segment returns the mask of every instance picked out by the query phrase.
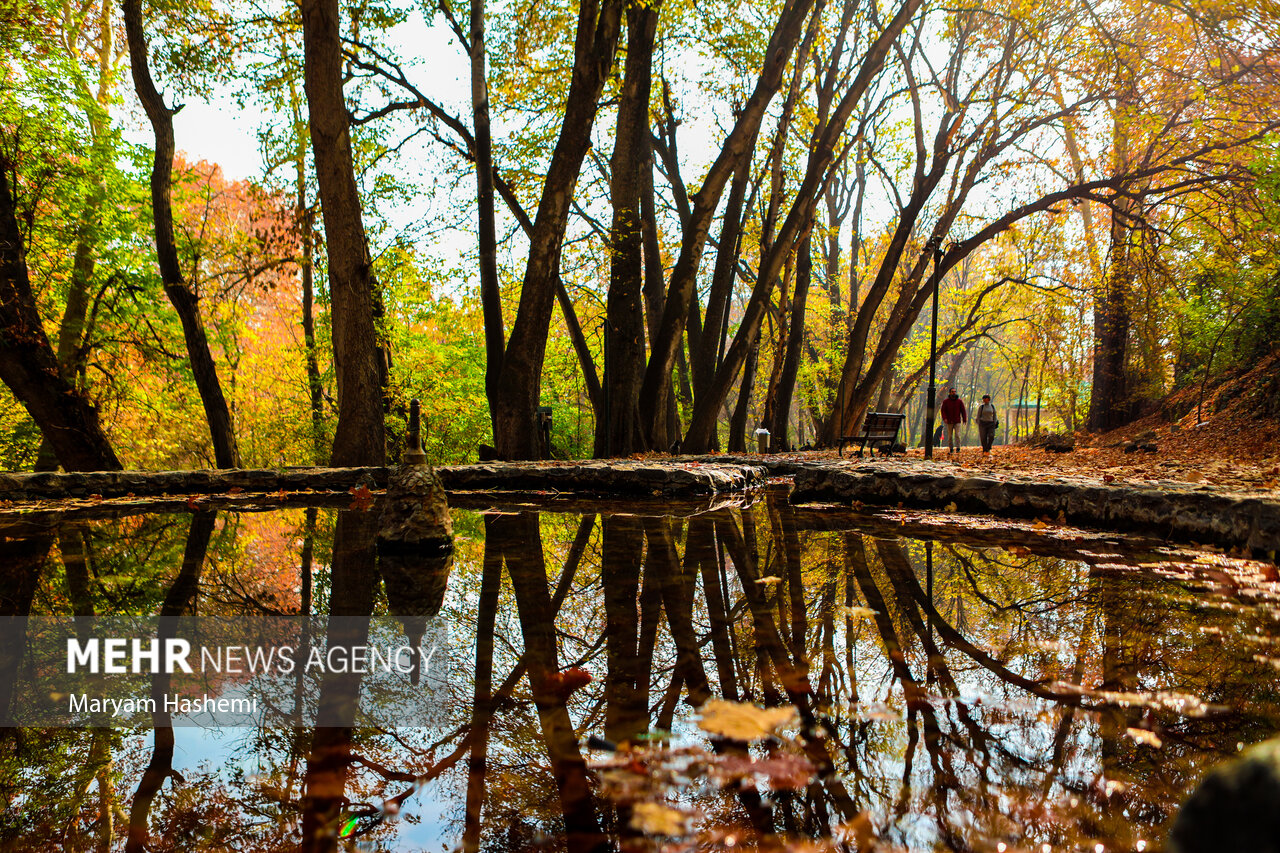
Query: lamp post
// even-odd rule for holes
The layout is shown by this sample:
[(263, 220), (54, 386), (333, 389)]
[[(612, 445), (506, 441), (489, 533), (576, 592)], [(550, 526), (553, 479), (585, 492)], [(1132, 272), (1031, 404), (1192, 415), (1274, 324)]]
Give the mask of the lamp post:
[[(932, 648), (934, 640), (934, 625), (933, 614), (936, 608), (934, 600), (934, 575), (933, 552), (933, 540), (925, 540), (927, 576), (927, 595), (929, 607), (927, 612), (929, 643)], [(932, 683), (934, 679), (934, 667), (938, 662), (930, 659), (927, 668), (927, 682)]]
[(940, 276), (940, 264), (942, 253), (940, 244), (934, 244), (933, 249), (933, 281), (931, 338), (929, 362), (929, 382), (927, 394), (925, 449), (924, 458), (930, 461), (933, 457), (936, 404), (936, 358), (938, 319), (938, 305)]

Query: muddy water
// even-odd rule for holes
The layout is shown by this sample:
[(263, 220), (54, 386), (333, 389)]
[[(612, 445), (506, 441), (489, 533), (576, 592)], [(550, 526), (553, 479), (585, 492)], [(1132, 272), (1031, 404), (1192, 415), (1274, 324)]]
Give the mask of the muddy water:
[[(457, 546), (452, 558), (379, 557), (373, 543), (378, 507), (238, 507), (195, 513), (72, 512), (0, 517), (0, 710), (2, 714), (0, 850), (627, 850), (672, 849), (1043, 850), (1160, 850), (1180, 802), (1211, 766), (1280, 730), (1280, 601), (1268, 566), (1190, 550), (1167, 550), (1131, 540), (935, 516), (793, 509), (774, 491), (749, 504), (568, 503), (495, 505), (473, 498), (454, 512)], [(194, 671), (152, 672), (149, 657), (122, 673), (90, 671), (85, 658), (68, 674), (67, 640), (83, 651), (91, 638), (185, 639)], [(244, 705), (236, 711), (145, 703), (163, 696)], [(252, 662), (254, 649), (275, 652), (270, 666)]]

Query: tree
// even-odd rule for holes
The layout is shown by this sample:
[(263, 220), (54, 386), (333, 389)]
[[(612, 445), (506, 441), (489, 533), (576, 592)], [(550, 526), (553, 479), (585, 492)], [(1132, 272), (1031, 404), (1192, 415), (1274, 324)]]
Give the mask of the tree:
[[(930, 299), (932, 276), (943, 275), (978, 247), (1026, 218), (1090, 200), (1110, 207), (1121, 220), (1138, 187), (1151, 203), (1230, 176), (1231, 170), (1216, 162), (1219, 152), (1251, 143), (1275, 126), (1275, 119), (1259, 112), (1226, 118), (1188, 109), (1202, 100), (1231, 102), (1242, 74), (1262, 73), (1261, 61), (1240, 68), (1189, 96), (1183, 89), (1177, 100), (1148, 120), (1160, 128), (1140, 160), (1104, 171), (1072, 176), (1059, 166), (1047, 139), (1056, 127), (1098, 116), (1116, 96), (1113, 46), (1105, 32), (1079, 28), (1080, 15), (1065, 9), (1044, 7), (1005, 17), (992, 8), (966, 11), (955, 17), (946, 72), (937, 74), (920, 50), (919, 34), (898, 50), (915, 119), (913, 131), (914, 167), (904, 173), (877, 154), (872, 161), (885, 180), (898, 208), (890, 239), (850, 333), (837, 396), (837, 410), (822, 435), (830, 443), (849, 430), (874, 397), (915, 319)], [(1025, 168), (1040, 174), (1031, 191), (1011, 192), (997, 205), (983, 192), (980, 212), (974, 208), (974, 188), (985, 182), (998, 181)], [(1023, 152), (1035, 149), (1037, 139), (1045, 139), (1044, 155), (1024, 160)], [(1072, 76), (1074, 97), (1062, 97), (1066, 75)], [(874, 347), (870, 332), (884, 321)], [(941, 249), (936, 269), (932, 265), (935, 248)], [(1062, 34), (1045, 42), (1046, 31)], [(1170, 144), (1185, 133), (1186, 144)], [(896, 288), (896, 301), (885, 302)]]
[(124, 0), (123, 5), (131, 68), (135, 89), (151, 123), (155, 137), (155, 153), (151, 177), (151, 194), (157, 254), (164, 289), (182, 323), (188, 356), (205, 411), (214, 447), (216, 464), (221, 468), (239, 467), (240, 462), (233, 421), (220, 384), (199, 309), (198, 299), (183, 277), (175, 242), (171, 201), (171, 179), (175, 149), (172, 116), (176, 110), (169, 108), (156, 88), (151, 75), (140, 0)]
[(619, 0), (580, 0), (572, 72), (559, 134), (542, 186), (539, 204), (529, 234), (530, 243), (516, 316), (503, 355), (496, 390), (489, 399), (495, 432), (494, 441), (500, 457), (512, 459), (531, 459), (539, 456), (535, 411), (540, 401), (541, 374), (559, 270), (561, 251), (573, 195), (596, 115), (597, 103), (612, 65), (620, 33), (623, 2)]
[(338, 0), (306, 0), (301, 4), (305, 52), (305, 81), (313, 152), (325, 230), (329, 288), (332, 302), (334, 354), (338, 395), (338, 420), (330, 463), (336, 466), (381, 465), (385, 459), (385, 431), (382, 400), (386, 381), (386, 364), (375, 319), (378, 301), (353, 167), (348, 111), (343, 93), (343, 57)]
[(122, 467), (101, 427), (96, 408), (66, 380), (41, 322), (30, 284), (10, 183), (13, 172), (10, 156), (0, 151), (0, 377), (24, 406), (52, 446), (59, 462), (66, 470), (117, 470)]

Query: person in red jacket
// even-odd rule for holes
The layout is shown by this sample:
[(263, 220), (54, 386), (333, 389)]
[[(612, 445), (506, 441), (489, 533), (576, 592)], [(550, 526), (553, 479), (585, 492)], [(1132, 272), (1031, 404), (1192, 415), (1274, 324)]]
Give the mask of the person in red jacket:
[(960, 449), (960, 425), (967, 422), (967, 412), (963, 401), (959, 398), (955, 389), (951, 387), (947, 398), (942, 402), (941, 413), (947, 440), (949, 458), (953, 453), (958, 454)]

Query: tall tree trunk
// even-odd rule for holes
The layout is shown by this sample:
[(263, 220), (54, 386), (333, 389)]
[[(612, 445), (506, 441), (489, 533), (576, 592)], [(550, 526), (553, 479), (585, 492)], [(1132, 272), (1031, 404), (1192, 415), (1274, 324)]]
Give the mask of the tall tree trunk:
[(690, 365), (695, 399), (708, 391), (723, 350), (725, 334), (741, 246), (743, 218), (747, 186), (750, 175), (750, 161), (744, 157), (733, 177), (724, 213), (704, 323), (699, 347), (690, 351)]
[[(57, 359), (63, 378), (73, 387), (77, 385), (77, 377), (86, 360), (86, 351), (82, 344), (89, 303), (89, 287), (96, 264), (97, 226), (105, 196), (103, 172), (106, 165), (99, 155), (100, 145), (95, 144), (91, 183), (77, 229), (71, 272), (64, 311), (60, 322), (57, 343)], [(57, 466), (57, 458), (49, 439), (42, 439), (37, 458), (36, 470), (54, 470)]]
[(787, 318), (790, 308), (790, 292), (795, 271), (793, 263), (789, 261), (778, 290), (777, 311), (768, 311), (769, 331), (767, 338), (761, 332), (761, 337), (772, 342), (772, 355), (770, 368), (765, 387), (765, 395), (762, 409), (761, 426), (767, 429), (771, 429), (785, 355), (787, 335)]
[(185, 343), (195, 382), (202, 401), (212, 440), (216, 465), (220, 468), (233, 468), (241, 466), (234, 431), (234, 425), (219, 379), (199, 310), (198, 297), (183, 279), (174, 236), (171, 203), (171, 178), (175, 148), (172, 116), (176, 111), (166, 106), (151, 77), (140, 0), (123, 0), (124, 19), (129, 49), (131, 71), (136, 92), (153, 128), (155, 148), (150, 184), (158, 264), (164, 289), (182, 324)]
[[(690, 300), (695, 298), (697, 276), (710, 227), (724, 189), (742, 159), (750, 156), (763, 115), (779, 86), (815, 0), (798, 0), (783, 10), (772, 33), (754, 90), (740, 112), (734, 126), (693, 199), (692, 210), (683, 230), (680, 254), (671, 275), (661, 324), (653, 342), (640, 397), (641, 409), (656, 418), (659, 404), (665, 397), (688, 315)], [(714, 410), (707, 428), (698, 449), (708, 444), (714, 425)]]
[(747, 451), (746, 430), (751, 392), (757, 369), (759, 356), (758, 341), (750, 349), (743, 368), (743, 373), (738, 396), (729, 424), (728, 449), (730, 453)]
[(622, 0), (583, 0), (579, 7), (574, 64), (560, 132), (544, 182), (542, 195), (530, 234), (530, 245), (517, 313), (504, 354), (497, 386), (490, 398), (498, 455), (507, 459), (535, 459), (540, 454), (534, 414), (540, 399), (541, 376), (565, 230), (580, 167), (589, 146), (598, 100), (612, 66), (621, 24)]
[(873, 41), (859, 63), (858, 72), (832, 111), (829, 120), (821, 124), (810, 145), (811, 155), (790, 210), (769, 250), (761, 259), (756, 288), (749, 300), (733, 344), (729, 348), (709, 396), (696, 402), (685, 439), (686, 451), (699, 452), (705, 447), (714, 428), (716, 412), (741, 368), (764, 311), (764, 301), (773, 280), (798, 241), (811, 227), (816, 206), (832, 176), (831, 167), (840, 151), (848, 151), (839, 142), (852, 111), (883, 67), (887, 54), (924, 0), (904, 0), (882, 32)]
[(615, 144), (610, 164), (613, 219), (610, 231), (610, 281), (606, 300), (608, 329), (605, 385), (610, 409), (608, 417), (597, 429), (608, 429), (601, 443), (607, 456), (626, 456), (644, 449), (638, 400), (645, 364), (645, 308), (643, 298), (643, 228), (641, 216), (642, 169), (648, 164), (649, 137), (648, 114), (651, 89), (651, 66), (658, 14), (657, 8), (636, 6), (628, 11), (626, 60), (616, 128)]
[[(85, 377), (88, 349), (84, 344), (85, 324), (90, 303), (89, 290), (96, 264), (96, 256), (99, 240), (98, 227), (101, 209), (106, 197), (106, 175), (113, 152), (108, 133), (110, 125), (109, 107), (112, 100), (115, 56), (113, 0), (99, 0), (99, 39), (95, 49), (98, 60), (98, 84), (96, 93), (89, 90), (87, 82), (77, 81), (91, 138), (89, 186), (79, 220), (66, 301), (57, 336), (57, 358), (63, 376), (70, 385), (86, 390)], [(41, 439), (35, 467), (37, 471), (56, 470), (58, 463), (52, 445), (46, 437)]]
[(1094, 338), (1093, 367), (1088, 428), (1093, 431), (1105, 431), (1122, 425), (1127, 421), (1128, 407), (1126, 365), (1130, 320), (1130, 298), (1132, 279), (1129, 211), (1130, 205), (1122, 201), (1112, 213), (1110, 261), (1102, 281), (1095, 291), (1094, 308)]
[(489, 101), (486, 66), (485, 0), (470, 0), (470, 51), (472, 108), (474, 131), (473, 149), (477, 180), (478, 222), (478, 256), (480, 271), (480, 293), (484, 323), (486, 347), (486, 368), (485, 379), (486, 393), (491, 396), (495, 393), (502, 366), (505, 337), (498, 273), (494, 203), (494, 182)]
[[(318, 362), (314, 311), (315, 299), (314, 276), (315, 241), (315, 215), (308, 196), (306, 166), (306, 149), (309, 137), (303, 130), (302, 102), (294, 78), (289, 79), (290, 106), (295, 129), (293, 158), (295, 173), (295, 218), (301, 233), (301, 283), (302, 287), (301, 322), (304, 339), (304, 354), (311, 421), (311, 434), (312, 462), (320, 466), (328, 462), (329, 451), (324, 442), (323, 386)], [(282, 61), (287, 54), (289, 45), (281, 44)]]
[(771, 435), (771, 450), (776, 453), (785, 451), (788, 444), (789, 417), (800, 365), (801, 353), (805, 330), (805, 310), (808, 292), (812, 279), (811, 240), (807, 235), (801, 242), (798, 250), (796, 284), (789, 320), (784, 359), (778, 385), (772, 423), (768, 425)]
[(343, 61), (338, 0), (301, 0), (304, 45), (304, 83), (307, 96), (314, 158), (325, 231), (332, 313), (332, 332), (339, 412), (331, 457), (334, 466), (382, 465), (385, 460), (385, 429), (382, 403), (387, 376), (375, 317), (379, 309), (353, 166), (348, 113), (343, 94)]
[(58, 361), (44, 330), (30, 284), (14, 202), (8, 182), (10, 164), (0, 156), (0, 377), (26, 409), (52, 447), (61, 466), (68, 471), (99, 470), (118, 470), (122, 467), (100, 425), (96, 408), (62, 376)]
[(302, 304), (301, 323), (303, 330), (305, 354), (305, 369), (307, 378), (311, 421), (311, 443), (313, 462), (318, 465), (324, 465), (329, 455), (324, 439), (323, 386), (318, 362), (314, 310), (315, 299), (314, 280), (314, 211), (307, 205), (304, 169), (299, 168), (298, 204), (301, 226), (303, 230), (302, 243), (303, 256), (302, 265)]
[[(1095, 287), (1094, 302), (1094, 337), (1093, 370), (1088, 427), (1091, 431), (1109, 430), (1127, 423), (1129, 391), (1126, 365), (1131, 317), (1132, 285), (1135, 274), (1133, 238), (1134, 219), (1140, 204), (1129, 186), (1130, 193), (1118, 197), (1111, 211), (1109, 263)], [(1116, 178), (1134, 168), (1134, 154), (1130, 128), (1136, 108), (1134, 82), (1129, 78), (1114, 106), (1111, 174)], [(1133, 71), (1126, 67), (1122, 73), (1132, 77)]]

